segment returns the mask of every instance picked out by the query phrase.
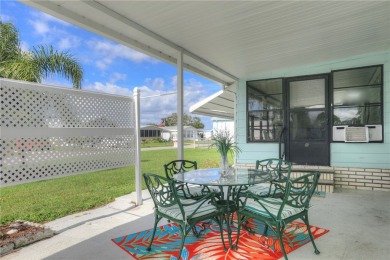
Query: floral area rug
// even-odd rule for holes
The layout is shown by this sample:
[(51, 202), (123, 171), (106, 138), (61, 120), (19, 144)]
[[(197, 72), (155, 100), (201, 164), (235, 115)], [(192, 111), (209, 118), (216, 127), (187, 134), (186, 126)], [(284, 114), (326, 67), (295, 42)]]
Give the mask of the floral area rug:
[[(237, 250), (230, 249), (228, 245), (228, 240), (226, 228), (223, 229), (224, 239), (228, 250), (224, 251), (220, 235), (220, 230), (218, 224), (213, 222), (207, 225), (204, 233), (197, 239), (191, 232), (187, 235), (182, 254), (182, 259), (194, 260), (209, 259), (213, 259), (217, 260), (222, 259), (278, 259), (283, 257), (280, 243), (273, 231), (269, 228), (266, 236), (263, 236), (264, 227), (263, 223), (250, 220), (247, 226), (256, 231), (256, 234), (249, 233), (245, 228), (241, 229), (239, 242)], [(178, 253), (181, 241), (181, 233), (176, 224), (172, 223), (157, 228), (151, 251), (146, 250), (152, 234), (152, 229), (112, 239), (113, 242), (130, 255), (137, 259), (165, 259), (174, 260), (178, 259)], [(298, 222), (294, 222), (286, 226), (283, 242), (287, 253), (297, 249), (310, 241), (307, 228), (303, 223)], [(311, 232), (316, 239), (330, 231), (328, 230), (313, 226), (311, 226)], [(234, 243), (237, 238), (237, 229), (232, 225), (232, 237)], [(200, 229), (201, 225), (196, 228)]]

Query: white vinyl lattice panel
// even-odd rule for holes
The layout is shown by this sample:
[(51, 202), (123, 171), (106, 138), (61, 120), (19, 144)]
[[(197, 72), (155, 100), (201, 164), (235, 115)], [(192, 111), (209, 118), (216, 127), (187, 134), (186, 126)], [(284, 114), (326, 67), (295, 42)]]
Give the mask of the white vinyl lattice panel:
[(64, 127), (68, 128), (83, 127), (103, 127), (134, 128), (134, 108), (132, 99), (125, 97), (114, 96), (63, 88), (52, 88), (41, 85), (22, 85), (15, 82), (8, 82), (2, 79), (1, 86), (1, 127), (55, 127), (59, 128)]
[(1, 95), (1, 122), (0, 129), (1, 137), (0, 148), (1, 186), (5, 186), (34, 181), (105, 169), (127, 166), (135, 163), (135, 138), (134, 133), (135, 115), (133, 98), (116, 96), (63, 88), (55, 88), (33, 83), (27, 83), (1, 79), (0, 91)]

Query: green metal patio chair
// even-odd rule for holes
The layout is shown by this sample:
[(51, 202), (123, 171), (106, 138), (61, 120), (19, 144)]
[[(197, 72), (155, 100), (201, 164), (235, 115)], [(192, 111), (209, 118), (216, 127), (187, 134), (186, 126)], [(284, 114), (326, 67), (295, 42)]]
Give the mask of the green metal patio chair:
[[(282, 199), (276, 198), (258, 196), (250, 191), (246, 191), (245, 196), (237, 212), (238, 220), (238, 232), (237, 237), (239, 238), (241, 229), (244, 222), (251, 218), (264, 222), (266, 226), (264, 233), (264, 236), (266, 234), (269, 226), (273, 230), (280, 242), (285, 259), (288, 259), (284, 246), (283, 239), (284, 230), (287, 224), (295, 220), (300, 219), (305, 223), (316, 254), (320, 253), (315, 244), (313, 236), (310, 229), (308, 217), (308, 210), (310, 206), (310, 200), (316, 188), (320, 174), (319, 172), (314, 172), (305, 175), (293, 180), (288, 180), (286, 186), (275, 183), (278, 188), (284, 190), (284, 195)], [(238, 244), (238, 240), (236, 241), (236, 248)], [(289, 241), (290, 245), (292, 246), (291, 241)]]
[[(153, 200), (155, 207), (154, 206), (155, 219), (153, 231), (147, 250), (150, 252), (158, 223), (163, 217), (178, 224), (178, 226), (182, 234), (181, 239), (181, 244), (178, 257), (179, 260), (183, 249), (186, 237), (190, 230), (194, 231), (196, 238), (200, 236), (202, 231), (205, 230), (205, 225), (202, 225), (203, 229), (200, 231), (196, 231), (195, 225), (200, 222), (215, 219), (222, 231), (222, 226), (220, 220), (217, 219), (220, 213), (215, 204), (215, 193), (212, 192), (196, 200), (190, 199), (183, 200), (179, 199), (176, 188), (175, 183), (167, 178), (154, 174), (143, 174), (145, 182)], [(222, 232), (221, 233), (222, 244), (224, 242)]]
[[(210, 191), (215, 192), (217, 197), (220, 197), (221, 191), (216, 187), (209, 187), (202, 185), (197, 185), (180, 183), (176, 183), (177, 192), (179, 197), (187, 199), (196, 199), (203, 196), (204, 194), (208, 194)], [(197, 170), (197, 161), (181, 160), (174, 160), (164, 165), (165, 174), (168, 179), (174, 180), (173, 176), (178, 173), (182, 173), (191, 170)]]
[(271, 158), (273, 159), (257, 160), (256, 163), (256, 169), (267, 172), (275, 179), (269, 183), (262, 183), (249, 186), (247, 189), (253, 193), (259, 196), (267, 197), (271, 196), (272, 197), (283, 196), (283, 190), (279, 189), (279, 185), (274, 185), (274, 183), (282, 184), (287, 182), (286, 181), (290, 179), (291, 169), (291, 163), (287, 161), (279, 159)]

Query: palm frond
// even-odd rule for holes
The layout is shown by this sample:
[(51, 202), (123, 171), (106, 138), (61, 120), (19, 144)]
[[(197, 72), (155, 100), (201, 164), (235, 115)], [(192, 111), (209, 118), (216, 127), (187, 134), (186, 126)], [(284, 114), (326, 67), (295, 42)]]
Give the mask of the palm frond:
[(21, 50), (20, 49), (20, 43), (18, 31), (14, 25), (10, 23), (3, 23), (1, 19), (0, 20), (0, 40), (1, 38), (0, 45), (0, 61), (5, 61), (11, 59), (13, 59), (19, 55)]
[(40, 82), (41, 80), (39, 68), (36, 67), (31, 58), (31, 53), (25, 52), (19, 54), (19, 55), (7, 60), (0, 62), (0, 77), (18, 80), (33, 82)]
[(54, 50), (52, 46), (47, 47), (41, 46), (34, 47), (32, 52), (25, 52), (21, 50), (20, 45), (19, 35), (18, 31), (14, 25), (10, 23), (3, 23), (0, 18), (0, 77), (33, 82), (41, 82), (43, 77), (45, 78), (53, 74), (57, 74), (63, 76), (67, 79), (72, 81), (74, 88), (80, 89), (83, 76), (83, 72), (82, 68), (74, 57), (70, 54), (66, 52), (58, 52)]
[(40, 68), (41, 76), (44, 77), (48, 77), (53, 74), (59, 74), (63, 76), (67, 79), (72, 81), (74, 88), (81, 89), (81, 82), (83, 78), (83, 71), (77, 60), (70, 54), (66, 52), (58, 52), (54, 50), (52, 46), (47, 47), (39, 45), (33, 49), (33, 60), (36, 65)]

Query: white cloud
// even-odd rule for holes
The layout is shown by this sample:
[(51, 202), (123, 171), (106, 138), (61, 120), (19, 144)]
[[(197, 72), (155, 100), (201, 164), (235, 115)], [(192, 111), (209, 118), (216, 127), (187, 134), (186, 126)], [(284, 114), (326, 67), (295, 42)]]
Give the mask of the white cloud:
[(156, 78), (156, 80), (155, 78), (152, 84), (153, 87), (157, 89), (163, 89), (164, 87), (165, 82), (164, 79), (160, 78)]
[(31, 12), (31, 16), (28, 20), (28, 22), (33, 28), (33, 32), (38, 36), (42, 37), (42, 41), (46, 45), (53, 45), (60, 50), (66, 50), (77, 47), (79, 46), (81, 41), (80, 38), (68, 32), (68, 28), (71, 24), (44, 13), (33, 11), (35, 12)]
[(50, 30), (48, 24), (45, 22), (37, 20), (30, 20), (29, 22), (33, 27), (35, 31), (38, 35), (42, 35), (43, 36), (47, 34)]
[(150, 79), (152, 78), (147, 78), (145, 81), (146, 84), (152, 86), (152, 88), (161, 90), (164, 89), (165, 85), (165, 80), (162, 78), (158, 78)]
[(67, 35), (69, 36), (65, 36), (61, 37), (60, 42), (59, 40), (58, 46), (60, 50), (68, 50), (75, 47), (75, 46), (79, 46), (80, 42), (80, 40), (78, 37), (71, 35)]
[(88, 46), (92, 49), (99, 58), (95, 65), (100, 69), (104, 70), (110, 65), (111, 65), (114, 60), (119, 58), (129, 60), (136, 63), (147, 62), (154, 64), (158, 63), (159, 61), (149, 56), (134, 50), (122, 45), (105, 41), (92, 40), (87, 42)]
[(171, 76), (171, 85), (176, 87), (177, 85), (177, 76), (173, 76), (172, 78)]
[(176, 111), (176, 94), (169, 94), (170, 92), (163, 91), (159, 90), (155, 90), (147, 86), (139, 87), (141, 95), (140, 103), (141, 111), (141, 124), (158, 123), (161, 121), (161, 118), (169, 116)]
[(127, 88), (116, 85), (111, 83), (106, 83), (96, 82), (92, 85), (90, 85), (83, 87), (83, 90), (95, 91), (100, 92), (118, 95), (127, 96), (133, 96), (133, 91)]
[(127, 78), (127, 74), (119, 73), (120, 72), (115, 72), (111, 74), (109, 82), (113, 84), (117, 82), (117, 81), (124, 80)]
[[(175, 95), (170, 95), (166, 96), (149, 98), (140, 98), (141, 116), (141, 124), (155, 123), (159, 123), (161, 118), (169, 116), (173, 111), (175, 107), (176, 97)], [(94, 84), (83, 87), (83, 90), (86, 90), (126, 96), (133, 96), (133, 90), (110, 83), (95, 82)], [(141, 93), (141, 97), (153, 96), (156, 95), (165, 94), (165, 92), (152, 89), (146, 86), (138, 87)]]
[(110, 63), (110, 62), (105, 61), (105, 62), (102, 60), (97, 60), (95, 63), (96, 67), (103, 71), (106, 70), (106, 69)]
[[(169, 93), (176, 92), (176, 76), (171, 78), (171, 88), (166, 90), (156, 89), (153, 83), (159, 82), (159, 78), (153, 79), (146, 79), (146, 84), (150, 85), (139, 87), (141, 95), (141, 124), (156, 123), (160, 122), (161, 118), (169, 116), (173, 113), (177, 113), (177, 98), (176, 93), (171, 95), (163, 95)], [(184, 82), (184, 113), (189, 114), (189, 107), (194, 104), (207, 97), (206, 90), (207, 87), (200, 82), (194, 79), (189, 79)], [(205, 123), (206, 117), (202, 117), (202, 122)]]
[(59, 44), (59, 48), (62, 49), (69, 49), (70, 47), (71, 46), (72, 46), (71, 42), (69, 38), (64, 38), (60, 40)]

